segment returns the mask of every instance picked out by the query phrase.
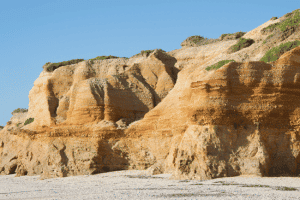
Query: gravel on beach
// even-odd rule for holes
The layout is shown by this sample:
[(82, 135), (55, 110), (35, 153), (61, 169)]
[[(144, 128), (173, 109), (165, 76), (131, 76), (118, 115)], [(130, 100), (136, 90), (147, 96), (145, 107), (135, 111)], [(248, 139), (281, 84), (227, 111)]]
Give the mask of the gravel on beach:
[(300, 199), (300, 177), (261, 177), (243, 176), (223, 178), (202, 181), (196, 180), (170, 180), (171, 174), (150, 175), (144, 170), (125, 170), (91, 175), (87, 175), (59, 178), (40, 180), (40, 176), (28, 176), (14, 177), (14, 174), (0, 176), (0, 199), (26, 199), (31, 200), (35, 199), (52, 200), (56, 199), (71, 200), (114, 199), (225, 199), (294, 199)]

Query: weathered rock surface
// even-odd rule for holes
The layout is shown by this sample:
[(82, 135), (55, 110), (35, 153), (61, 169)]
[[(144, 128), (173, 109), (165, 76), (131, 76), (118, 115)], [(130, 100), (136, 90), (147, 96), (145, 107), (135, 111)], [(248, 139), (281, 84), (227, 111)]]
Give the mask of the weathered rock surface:
[[(300, 115), (299, 108), (299, 89), (300, 57), (300, 46), (283, 55), (276, 63), (270, 64), (256, 61), (243, 63), (232, 62), (212, 73), (199, 69), (192, 74), (200, 74), (195, 77), (189, 76), (189, 84), (182, 85), (180, 89), (178, 84), (161, 103), (145, 115), (144, 119), (129, 127), (125, 132), (140, 140), (147, 140), (147, 151), (152, 153), (153, 160), (164, 160), (164, 166), (162, 171), (173, 171), (175, 178), (202, 179), (249, 174), (263, 176), (284, 174), (295, 175), (300, 173), (300, 146), (299, 119)], [(161, 150), (169, 146), (168, 151)], [(155, 141), (156, 138), (160, 138), (160, 142)], [(181, 82), (181, 75), (177, 83)]]
[[(15, 173), (19, 176), (41, 174), (43, 178), (60, 177), (83, 174), (91, 174), (123, 169), (147, 169), (152, 174), (172, 172), (175, 179), (207, 179), (248, 174), (261, 176), (282, 175), (300, 175), (300, 135), (299, 131), (300, 79), (300, 46), (284, 54), (275, 62), (269, 63), (259, 62), (267, 50), (284, 42), (300, 39), (299, 31), (294, 32), (277, 43), (262, 43), (268, 36), (262, 30), (271, 24), (280, 22), (283, 18), (271, 20), (241, 37), (255, 39), (255, 44), (231, 54), (225, 53), (238, 40), (226, 40), (196, 47), (186, 47), (166, 53), (156, 50), (148, 56), (138, 55), (129, 59), (119, 58), (91, 62), (84, 61), (77, 64), (60, 67), (52, 72), (42, 71), (29, 94), (29, 113), (15, 114), (0, 133), (0, 174)], [(234, 61), (216, 70), (206, 71), (204, 68), (225, 59)], [(23, 125), (27, 118), (35, 118), (31, 124)]]
[[(126, 128), (130, 123), (141, 118), (161, 101), (174, 86), (177, 78), (178, 69), (173, 66), (176, 60), (162, 51), (156, 50), (147, 57), (137, 56), (132, 59), (112, 59), (92, 62), (86, 61), (72, 65), (61, 67), (51, 72), (43, 71), (35, 82), (33, 87), (29, 94), (29, 113), (15, 114), (1, 133), (0, 142), (0, 172), (4, 174), (17, 173), (17, 175), (27, 175), (42, 174), (42, 178), (96, 173), (127, 168), (128, 162), (122, 152), (111, 150), (116, 140), (123, 135), (122, 130)], [(34, 118), (33, 122), (24, 127), (24, 122), (29, 118)]]
[(115, 122), (122, 118), (126, 118), (134, 121), (140, 118), (151, 109), (157, 105), (168, 93), (173, 87), (176, 81), (178, 69), (174, 68), (175, 59), (160, 51), (156, 50), (149, 57), (143, 58), (133, 63), (124, 58), (120, 59), (113, 59), (97, 61), (93, 64), (88, 61), (84, 61), (77, 64), (61, 67), (51, 73), (44, 70), (35, 82), (33, 87), (29, 94), (30, 103), (28, 116), (36, 119), (28, 128), (35, 127), (48, 126), (64, 122), (64, 124), (84, 124), (92, 122), (98, 122), (102, 120), (110, 120)]

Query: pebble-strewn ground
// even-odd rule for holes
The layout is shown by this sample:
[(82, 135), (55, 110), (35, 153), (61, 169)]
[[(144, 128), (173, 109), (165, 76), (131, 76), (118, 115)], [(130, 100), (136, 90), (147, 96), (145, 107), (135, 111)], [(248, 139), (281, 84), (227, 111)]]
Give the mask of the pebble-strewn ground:
[(87, 176), (79, 176), (40, 180), (38, 176), (31, 176), (13, 177), (16, 175), (10, 175), (0, 176), (0, 199), (69, 199), (71, 200), (84, 199), (90, 200), (95, 199), (155, 199), (265, 199), (300, 199), (300, 177), (241, 177), (221, 178), (205, 181), (192, 181), (169, 180), (170, 174), (148, 176), (141, 170), (129, 170), (127, 171), (119, 171)]

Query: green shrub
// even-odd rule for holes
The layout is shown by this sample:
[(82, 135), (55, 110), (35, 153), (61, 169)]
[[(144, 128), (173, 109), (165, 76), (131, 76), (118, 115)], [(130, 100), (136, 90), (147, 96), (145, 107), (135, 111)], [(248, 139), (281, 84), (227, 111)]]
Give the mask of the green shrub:
[(0, 129), (3, 129), (4, 127), (5, 126), (0, 126)]
[(58, 68), (62, 66), (70, 65), (72, 64), (76, 64), (80, 62), (84, 61), (84, 59), (72, 59), (74, 60), (65, 61), (57, 63), (53, 63), (49, 64), (49, 62), (45, 64), (49, 65), (47, 66), (46, 67), (46, 68), (48, 72), (52, 72)]
[(34, 120), (34, 118), (29, 118), (25, 121), (24, 125), (26, 125), (32, 123)]
[(218, 69), (224, 65), (231, 62), (235, 62), (235, 60), (221, 60), (223, 61), (219, 61), (219, 62), (215, 64), (205, 68), (208, 72), (210, 70), (214, 70)]
[(269, 20), (274, 20), (278, 19), (278, 17), (273, 17)]
[(263, 29), (263, 31), (269, 29), (271, 30), (269, 31), (273, 31), (274, 29), (278, 29), (282, 31), (283, 32), (287, 30), (289, 28), (298, 26), (300, 22), (300, 13), (298, 9), (294, 11), (285, 15), (286, 19), (278, 23), (272, 24), (269, 26)]
[(18, 108), (14, 110), (11, 114), (18, 113), (19, 113), (22, 112), (20, 113), (28, 112), (28, 109), (24, 108)]
[(237, 44), (234, 45), (230, 47), (230, 53), (236, 52), (244, 48), (251, 46), (255, 41), (252, 39), (250, 39), (240, 38)]
[(18, 128), (21, 123), (18, 123), (17, 126)]
[(292, 42), (287, 42), (282, 44), (277, 47), (275, 47), (266, 52), (266, 54), (259, 60), (262, 61), (267, 62), (271, 62), (275, 61), (283, 54), (288, 51), (289, 51), (294, 48), (300, 45), (300, 41), (297, 40)]

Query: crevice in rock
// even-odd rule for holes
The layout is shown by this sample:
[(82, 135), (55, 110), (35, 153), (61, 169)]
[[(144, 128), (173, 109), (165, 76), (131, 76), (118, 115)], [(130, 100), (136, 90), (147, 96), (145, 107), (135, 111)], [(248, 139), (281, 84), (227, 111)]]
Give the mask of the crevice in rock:
[(51, 80), (49, 80), (48, 83), (48, 103), (50, 115), (52, 117), (56, 117), (57, 115), (57, 109), (59, 104), (59, 100), (55, 95), (53, 91), (53, 84)]

